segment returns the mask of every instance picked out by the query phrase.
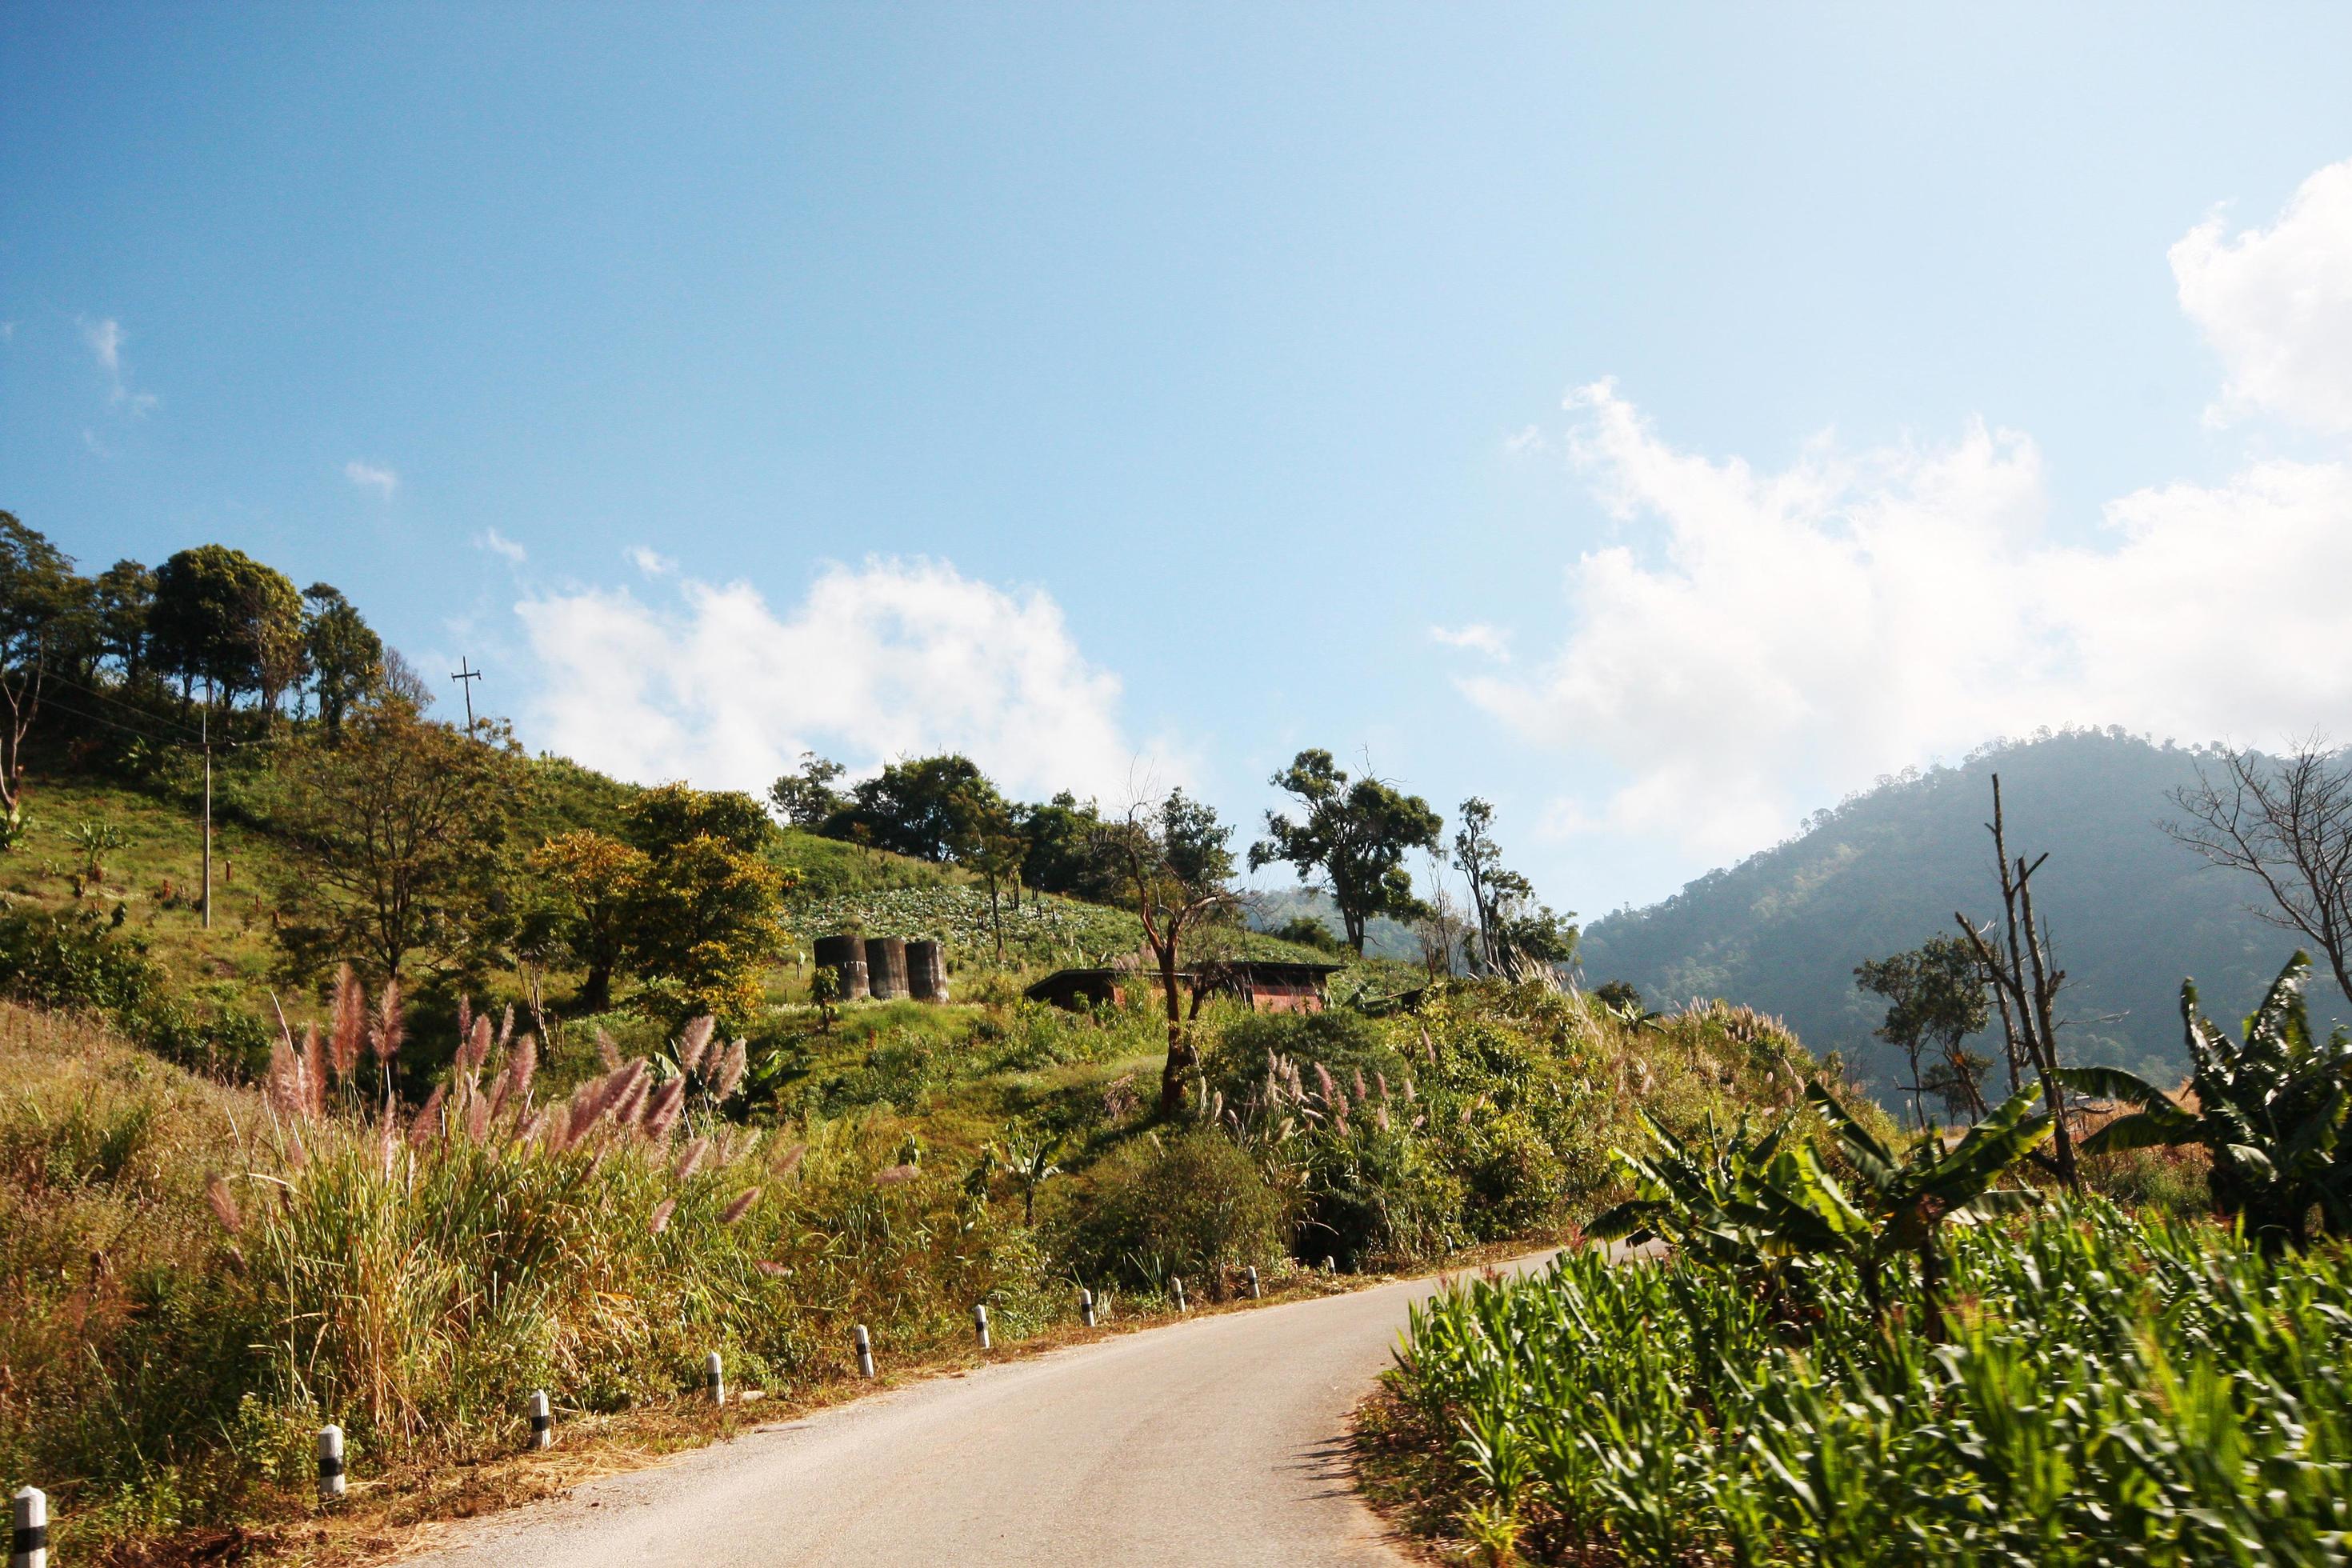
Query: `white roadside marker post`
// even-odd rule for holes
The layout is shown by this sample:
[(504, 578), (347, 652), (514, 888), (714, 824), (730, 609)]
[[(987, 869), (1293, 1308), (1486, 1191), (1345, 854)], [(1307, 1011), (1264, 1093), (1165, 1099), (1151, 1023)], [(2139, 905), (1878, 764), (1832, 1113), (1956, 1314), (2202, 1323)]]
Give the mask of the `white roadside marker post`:
[(47, 1500), (45, 1492), (28, 1484), (13, 1494), (10, 1568), (47, 1568)]
[(719, 1352), (713, 1351), (708, 1353), (706, 1363), (706, 1379), (713, 1405), (721, 1407), (727, 1403), (722, 1358)]
[(979, 1349), (983, 1352), (991, 1351), (992, 1345), (988, 1309), (985, 1304), (975, 1304), (972, 1310)]
[(321, 1503), (331, 1503), (343, 1499), (346, 1489), (343, 1431), (338, 1424), (329, 1424), (319, 1430), (316, 1446), (318, 1489)]
[(1089, 1289), (1081, 1289), (1079, 1300), (1080, 1312), (1083, 1326), (1091, 1329), (1096, 1327), (1096, 1310), (1094, 1296)]
[(1247, 1282), (1250, 1295), (1253, 1300), (1263, 1299), (1258, 1270), (1255, 1266), (1249, 1266), (1246, 1270)]
[(534, 1450), (543, 1450), (551, 1447), (553, 1441), (552, 1423), (549, 1397), (544, 1390), (536, 1390), (530, 1395), (529, 1405), (530, 1446)]
[(1176, 1309), (1181, 1315), (1188, 1312), (1184, 1283), (1180, 1276), (1174, 1281), (1174, 1298)]
[(875, 1377), (876, 1373), (869, 1331), (866, 1325), (860, 1324), (854, 1328), (854, 1340), (859, 1373), (862, 1377), (869, 1380)]

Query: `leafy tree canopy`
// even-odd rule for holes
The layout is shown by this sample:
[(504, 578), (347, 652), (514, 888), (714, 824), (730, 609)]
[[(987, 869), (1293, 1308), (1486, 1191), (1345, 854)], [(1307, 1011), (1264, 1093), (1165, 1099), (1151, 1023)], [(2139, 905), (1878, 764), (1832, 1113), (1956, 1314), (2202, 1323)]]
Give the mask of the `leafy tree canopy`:
[(1367, 921), (1381, 914), (1410, 919), (1423, 911), (1402, 862), (1409, 850), (1435, 848), (1444, 821), (1421, 797), (1407, 795), (1375, 777), (1350, 780), (1327, 750), (1300, 751), (1289, 767), (1273, 776), (1272, 784), (1301, 802), (1305, 815), (1297, 822), (1269, 810), (1266, 816), (1267, 838), (1251, 847), (1248, 862), (1253, 869), (1280, 860), (1293, 865), (1303, 881), (1320, 878), (1340, 913), (1350, 950), (1362, 954)]

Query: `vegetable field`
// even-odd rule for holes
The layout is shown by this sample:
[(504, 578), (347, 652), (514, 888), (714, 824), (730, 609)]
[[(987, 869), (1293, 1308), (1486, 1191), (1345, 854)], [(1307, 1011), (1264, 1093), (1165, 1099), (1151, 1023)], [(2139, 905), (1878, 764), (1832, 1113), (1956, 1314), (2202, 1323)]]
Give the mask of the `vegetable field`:
[(1451, 1439), (1444, 1476), (1465, 1531), (1496, 1561), (1665, 1563), (2340, 1563), (2352, 1529), (2352, 1399), (2343, 1350), (2352, 1329), (2352, 1269), (2340, 1247), (2267, 1256), (2216, 1226), (2137, 1220), (2095, 1205), (1965, 1233), (1952, 1247), (1949, 1342), (1931, 1342), (1916, 1284), (1906, 1283), (1881, 1328), (1853, 1268), (1840, 1261), (1811, 1271), (1797, 1299), (1754, 1289), (1752, 1279), (1683, 1252), (1673, 1262), (1612, 1264), (1595, 1247), (1567, 1254), (1541, 1276), (1469, 1282), (1417, 1310), (1391, 1384), (1396, 1419)]

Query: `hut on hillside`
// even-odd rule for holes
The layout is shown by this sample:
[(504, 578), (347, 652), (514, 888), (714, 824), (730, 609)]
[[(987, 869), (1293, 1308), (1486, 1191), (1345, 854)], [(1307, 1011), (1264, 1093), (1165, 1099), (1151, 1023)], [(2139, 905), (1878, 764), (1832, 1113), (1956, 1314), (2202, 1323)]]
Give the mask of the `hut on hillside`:
[[(1328, 1005), (1327, 978), (1342, 965), (1253, 961), (1222, 961), (1177, 973), (1178, 984), (1199, 997), (1209, 994), (1230, 994), (1244, 1000), (1258, 1012), (1319, 1013)], [(1121, 1005), (1126, 1002), (1129, 987), (1139, 983), (1157, 989), (1161, 979), (1157, 971), (1097, 967), (1058, 970), (1028, 987), (1024, 994), (1029, 999), (1073, 1010), (1099, 1005)]]

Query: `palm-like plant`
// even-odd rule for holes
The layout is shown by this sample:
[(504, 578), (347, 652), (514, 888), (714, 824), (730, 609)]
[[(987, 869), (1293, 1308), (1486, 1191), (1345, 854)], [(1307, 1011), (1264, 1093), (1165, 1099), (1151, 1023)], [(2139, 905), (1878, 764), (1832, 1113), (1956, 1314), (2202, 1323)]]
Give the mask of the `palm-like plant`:
[(2194, 983), (2183, 983), (2181, 1009), (2190, 1061), (2193, 1111), (2136, 1075), (2112, 1068), (2069, 1068), (2059, 1076), (2069, 1088), (2128, 1102), (2137, 1109), (2101, 1128), (2084, 1146), (2085, 1153), (2201, 1142), (2212, 1156), (2209, 1182), (2216, 1208), (2242, 1217), (2249, 1232), (2268, 1250), (2305, 1244), (2315, 1207), (2334, 1230), (2352, 1229), (2352, 1163), (2338, 1156), (2347, 1112), (2352, 1112), (2352, 1042), (2340, 1027), (2323, 1039), (2313, 1035), (2304, 1004), (2311, 960), (2300, 950), (2286, 963), (2236, 1040), (2200, 1014)]
[(1816, 1251), (1845, 1251), (1854, 1258), (1874, 1311), (1885, 1313), (1884, 1265), (1906, 1253), (1918, 1257), (1929, 1338), (1941, 1340), (1946, 1268), (1937, 1233), (1944, 1224), (1969, 1224), (2039, 1204), (2041, 1194), (2030, 1189), (1999, 1189), (1993, 1184), (2055, 1131), (2050, 1115), (2032, 1112), (2032, 1094), (2017, 1094), (1948, 1148), (1932, 1127), (1899, 1156), (1853, 1117), (1817, 1081), (1807, 1095), (1829, 1125), (1857, 1179), (1852, 1195), (1822, 1167), (1811, 1146), (1798, 1145), (1777, 1160), (1762, 1194), (1776, 1231), (1794, 1245)]
[(1653, 1157), (1613, 1149), (1611, 1158), (1634, 1183), (1635, 1195), (1597, 1216), (1585, 1229), (1592, 1239), (1638, 1246), (1660, 1240), (1679, 1251), (1719, 1266), (1757, 1268), (1775, 1248), (1777, 1229), (1763, 1208), (1768, 1171), (1780, 1153), (1790, 1123), (1785, 1121), (1759, 1136), (1746, 1119), (1727, 1137), (1710, 1121), (1700, 1136), (1683, 1139), (1643, 1112), (1640, 1119), (1658, 1149)]

